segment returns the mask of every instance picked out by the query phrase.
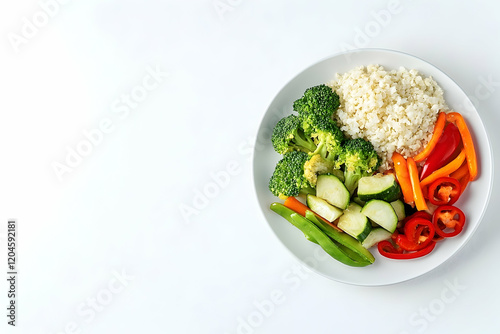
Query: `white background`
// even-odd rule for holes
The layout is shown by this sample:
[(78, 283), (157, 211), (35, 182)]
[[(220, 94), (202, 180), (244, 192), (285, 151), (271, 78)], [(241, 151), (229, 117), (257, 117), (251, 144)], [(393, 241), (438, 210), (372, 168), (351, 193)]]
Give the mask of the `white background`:
[[(303, 333), (445, 333), (498, 332), (498, 282), (499, 226), (494, 204), (499, 202), (498, 180), (494, 183), (490, 205), (474, 237), (455, 257), (427, 275), (400, 284), (374, 288), (352, 286), (328, 280), (300, 267), (269, 229), (257, 205), (251, 170), (252, 149), (259, 122), (274, 95), (297, 73), (318, 60), (348, 48), (377, 47), (403, 51), (427, 60), (451, 76), (474, 102), (487, 129), (495, 158), (499, 158), (500, 50), (498, 42), (500, 4), (494, 1), (294, 1), (207, 0), (175, 1), (31, 1), (25, 0), (0, 4), (1, 40), (0, 84), (0, 203), (1, 333)], [(7, 326), (6, 223), (10, 217), (18, 220), (18, 304), (16, 329)], [(53, 164), (65, 164), (70, 151), (78, 148), (89, 153), (58, 178)], [(108, 133), (94, 136), (95, 145), (85, 147), (85, 133), (94, 133), (102, 124), (108, 122)], [(148, 94), (131, 109), (120, 99), (134, 92)], [(150, 70), (160, 72), (156, 82), (147, 76)], [(199, 192), (211, 191), (211, 198), (201, 201)], [(39, 3), (50, 3), (48, 17)], [(190, 214), (180, 214), (188, 207), (193, 208)], [(220, 185), (215, 187), (214, 176), (218, 175)], [(145, 79), (150, 91), (141, 88)]]

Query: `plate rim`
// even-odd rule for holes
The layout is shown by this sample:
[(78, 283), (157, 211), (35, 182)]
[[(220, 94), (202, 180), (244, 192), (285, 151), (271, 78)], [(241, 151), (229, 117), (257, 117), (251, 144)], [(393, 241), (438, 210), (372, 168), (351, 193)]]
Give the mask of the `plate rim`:
[[(430, 273), (456, 256), (468, 243), (476, 232), (483, 219), (485, 214), (489, 207), (492, 191), (494, 179), (494, 159), (490, 138), (482, 119), (477, 109), (463, 89), (454, 79), (439, 67), (420, 57), (406, 52), (392, 49), (380, 48), (359, 48), (330, 54), (308, 65), (301, 70), (284, 83), (278, 91), (273, 95), (264, 112), (261, 116), (254, 142), (252, 153), (252, 170), (253, 186), (259, 210), (266, 225), (281, 245), (292, 257), (296, 262), (306, 269), (332, 281), (354, 286), (373, 287), (394, 285), (410, 281), (418, 278)], [(489, 174), (491, 181), (489, 185), (487, 195), (484, 202), (484, 209), (477, 219), (477, 224), (473, 226), (468, 237), (459, 244), (455, 251), (442, 261), (418, 274), (414, 276), (388, 282), (376, 283), (370, 283), (352, 282), (345, 279), (332, 277), (314, 267), (307, 264), (286, 245), (271, 226), (259, 201), (256, 176), (256, 149), (259, 144), (259, 134), (265, 120), (266, 116), (277, 97), (298, 77), (311, 68), (327, 60), (344, 55), (351, 54), (362, 53), (364, 52), (375, 52), (390, 53), (416, 59), (439, 71), (455, 84), (465, 96), (467, 101), (472, 107), (483, 129), (486, 139), (487, 153), (490, 158)]]

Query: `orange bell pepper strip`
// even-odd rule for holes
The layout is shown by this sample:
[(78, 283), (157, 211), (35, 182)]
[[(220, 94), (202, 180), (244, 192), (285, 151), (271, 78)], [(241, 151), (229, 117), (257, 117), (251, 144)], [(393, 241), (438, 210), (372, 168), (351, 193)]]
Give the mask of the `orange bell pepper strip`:
[(420, 185), (423, 187), (433, 182), (437, 179), (441, 177), (446, 177), (458, 170), (464, 161), (465, 161), (466, 157), (465, 149), (463, 148), (460, 153), (456, 158), (446, 165), (439, 169), (435, 171), (420, 182)]
[(465, 151), (470, 177), (470, 181), (473, 181), (477, 176), (478, 172), (477, 159), (474, 144), (471, 135), (463, 116), (456, 112), (452, 112), (446, 115), (447, 121), (455, 123), (458, 128), (461, 135), (462, 140)]
[(398, 181), (402, 191), (405, 203), (412, 205), (414, 204), (414, 198), (412, 186), (409, 175), (408, 171), (407, 162), (405, 158), (400, 154), (398, 152), (394, 152), (392, 156), (392, 160), (394, 165), (394, 170)]
[(419, 180), (418, 170), (415, 162), (413, 158), (409, 157), (407, 160), (408, 171), (411, 184), (413, 190), (413, 194), (414, 200), (417, 210), (422, 211), (427, 210), (428, 208), (422, 191), (421, 184)]
[(454, 172), (450, 174), (450, 177), (454, 178), (458, 180), (459, 180), (463, 177), (469, 173), (468, 165), (466, 162), (462, 164), (461, 167)]
[(420, 153), (413, 157), (414, 162), (420, 162), (427, 158), (430, 154), (436, 145), (443, 132), (443, 130), (446, 124), (446, 112), (439, 112), (437, 120), (434, 129), (433, 134), (430, 140), (427, 144), (425, 148)]

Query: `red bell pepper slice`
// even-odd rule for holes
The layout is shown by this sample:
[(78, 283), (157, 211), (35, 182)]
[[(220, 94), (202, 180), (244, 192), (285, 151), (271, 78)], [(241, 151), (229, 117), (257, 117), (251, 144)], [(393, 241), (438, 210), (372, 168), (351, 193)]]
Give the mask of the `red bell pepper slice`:
[(414, 213), (410, 216), (410, 219), (417, 218), (422, 218), (431, 221), (432, 219), (432, 215), (429, 213), (425, 211), (418, 211)]
[(431, 221), (423, 218), (418, 217), (410, 219), (404, 226), (405, 235), (398, 235), (396, 240), (396, 244), (403, 249), (407, 251), (416, 251), (424, 248), (429, 245), (432, 241), (435, 233), (435, 229)]
[(446, 206), (441, 206), (436, 209), (433, 215), (433, 225), (434, 225), (436, 234), (445, 238), (448, 237), (452, 237), (458, 235), (462, 231), (466, 221), (464, 213), (458, 208), (454, 206), (448, 205), (444, 205)]
[(425, 162), (423, 166), (421, 171), (420, 180), (423, 180), (433, 172), (447, 164), (451, 158), (452, 158), (459, 148), (461, 143), (461, 138), (460, 133), (456, 125), (452, 123), (446, 124), (446, 126), (438, 142)]
[(429, 186), (428, 191), (428, 199), (432, 204), (440, 206), (441, 205), (452, 205), (457, 201), (460, 196), (462, 192), (460, 183), (457, 179), (449, 177), (443, 177), (436, 180)]
[(399, 225), (398, 223), (397, 231), (401, 232), (399, 233), (404, 233), (404, 227), (406, 223), (407, 222), (412, 219), (415, 218), (423, 218), (427, 220), (432, 221), (432, 215), (426, 211), (417, 211), (412, 214), (413, 215), (408, 216), (401, 221)]
[[(429, 221), (432, 221), (432, 215), (429, 213), (425, 211), (418, 211), (413, 214), (405, 219), (403, 222), (404, 223), (413, 218), (417, 218), (418, 217), (423, 218)], [(440, 241), (444, 239), (444, 238), (435, 233), (433, 239), (433, 241)], [(393, 240), (395, 241), (395, 237)]]
[(382, 240), (384, 241), (380, 241), (377, 245), (377, 247), (380, 253), (381, 254), (387, 257), (391, 257), (386, 254), (401, 254), (403, 253), (403, 249), (399, 247), (394, 245), (394, 244), (387, 240)]
[(426, 247), (414, 252), (401, 252), (401, 248), (397, 248), (392, 245), (389, 241), (386, 240), (379, 242), (377, 246), (380, 254), (388, 258), (395, 259), (412, 259), (421, 257), (426, 255), (430, 253), (434, 248), (437, 242), (430, 242)]

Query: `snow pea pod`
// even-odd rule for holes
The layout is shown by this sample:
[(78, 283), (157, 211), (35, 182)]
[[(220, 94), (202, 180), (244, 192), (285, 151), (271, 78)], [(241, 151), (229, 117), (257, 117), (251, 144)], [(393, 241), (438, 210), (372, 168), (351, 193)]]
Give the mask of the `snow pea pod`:
[(308, 239), (320, 245), (325, 252), (335, 259), (344, 264), (356, 267), (363, 267), (372, 264), (368, 261), (356, 261), (348, 256), (337, 246), (333, 240), (329, 237), (319, 228), (309, 220), (290, 209), (279, 203), (272, 203), (270, 207), (272, 211), (277, 213), (289, 221), (293, 225), (303, 232)]
[(317, 218), (317, 216), (312, 211), (306, 211), (306, 218), (312, 222), (318, 227), (338, 245), (348, 256), (357, 261), (367, 261), (372, 264), (375, 260), (374, 256), (357, 240), (351, 236), (346, 233), (339, 231)]

